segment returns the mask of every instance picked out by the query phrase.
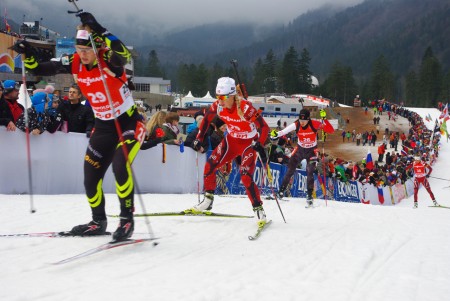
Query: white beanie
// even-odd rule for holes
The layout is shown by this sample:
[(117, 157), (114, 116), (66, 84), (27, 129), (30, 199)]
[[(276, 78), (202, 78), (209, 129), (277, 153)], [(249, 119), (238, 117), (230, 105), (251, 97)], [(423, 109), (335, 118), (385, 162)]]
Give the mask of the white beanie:
[(227, 77), (221, 77), (223, 78), (219, 78), (218, 81), (216, 88), (216, 95), (236, 95), (236, 89), (235, 80), (231, 78)]

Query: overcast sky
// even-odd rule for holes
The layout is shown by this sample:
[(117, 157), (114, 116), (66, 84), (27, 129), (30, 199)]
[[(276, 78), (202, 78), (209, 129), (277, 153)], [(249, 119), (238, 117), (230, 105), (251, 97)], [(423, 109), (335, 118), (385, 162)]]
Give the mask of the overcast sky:
[[(126, 26), (140, 30), (146, 29), (156, 32), (164, 32), (169, 30), (222, 21), (228, 21), (245, 20), (265, 24), (284, 22), (286, 23), (309, 10), (317, 8), (327, 3), (341, 4), (347, 6), (351, 6), (362, 2), (364, 0), (282, 0), (274, 1), (252, 0), (229, 0), (225, 1), (205, 0), (165, 0), (161, 1), (141, 0), (81, 0), (75, 2), (79, 8), (94, 14), (101, 24), (110, 29), (120, 26)], [(0, 5), (2, 16), (6, 6), (8, 17), (13, 19), (18, 23), (22, 23), (25, 14), (25, 21), (31, 21), (43, 19), (43, 23), (53, 27), (55, 22), (61, 27), (53, 30), (62, 32), (76, 25), (77, 21), (66, 12), (75, 8), (73, 4), (63, 0), (0, 0)]]

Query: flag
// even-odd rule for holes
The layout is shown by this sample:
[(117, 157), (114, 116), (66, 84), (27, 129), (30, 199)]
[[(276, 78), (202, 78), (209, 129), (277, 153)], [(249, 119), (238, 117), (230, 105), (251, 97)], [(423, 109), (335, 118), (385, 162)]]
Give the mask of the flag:
[(407, 151), (403, 148), (402, 150), (401, 148), (401, 156), (407, 156), (408, 155)]
[(369, 148), (368, 153), (366, 159), (366, 168), (370, 170), (373, 170), (374, 169), (374, 165), (370, 151), (370, 150)]
[(440, 129), (442, 135), (444, 135), (444, 133), (447, 137), (448, 139), (448, 134), (449, 136), (446, 125), (446, 121), (445, 121), (443, 122), (442, 123)]
[(447, 119), (449, 115), (448, 112), (448, 102), (444, 107), (439, 117), (439, 119), (440, 119), (447, 117)]

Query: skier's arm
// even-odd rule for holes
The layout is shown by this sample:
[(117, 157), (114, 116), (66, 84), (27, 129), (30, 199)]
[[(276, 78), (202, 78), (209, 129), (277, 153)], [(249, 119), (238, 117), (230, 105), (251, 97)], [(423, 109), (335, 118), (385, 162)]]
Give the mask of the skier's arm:
[(104, 59), (110, 64), (110, 67), (122, 67), (126, 65), (131, 59), (131, 54), (127, 48), (120, 40), (101, 25), (97, 21), (93, 15), (87, 12), (83, 12), (78, 15), (81, 21), (84, 26), (88, 26), (92, 31), (92, 36), (94, 40), (99, 39), (103, 41), (109, 49), (104, 55)]
[(292, 131), (296, 130), (296, 123), (299, 121), (295, 121), (295, 122), (289, 125), (284, 129), (280, 131), (278, 131), (278, 136), (276, 137), (281, 137), (291, 132)]
[(196, 135), (196, 140), (203, 142), (205, 134), (207, 133), (210, 124), (215, 116), (216, 116), (218, 101), (216, 101), (211, 105), (210, 109), (206, 111), (205, 116), (202, 120), (200, 125), (198, 125), (199, 130), (197, 136)]
[(38, 60), (41, 54), (40, 50), (34, 47), (29, 43), (25, 40), (18, 40), (11, 48), (18, 53), (25, 55), (24, 61), (24, 65), (28, 71), (36, 75), (50, 76), (54, 75), (58, 73), (70, 73), (71, 69), (71, 63), (73, 59), (73, 55), (66, 56), (57, 61), (45, 61), (45, 62)]

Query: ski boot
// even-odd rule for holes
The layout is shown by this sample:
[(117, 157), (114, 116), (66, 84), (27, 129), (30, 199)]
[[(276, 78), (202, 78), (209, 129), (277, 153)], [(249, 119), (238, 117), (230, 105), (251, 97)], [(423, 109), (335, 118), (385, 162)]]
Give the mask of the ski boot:
[(107, 220), (97, 220), (99, 221), (92, 220), (92, 221), (86, 224), (78, 225), (72, 228), (72, 230), (70, 231), (72, 235), (79, 236), (87, 236), (104, 235), (106, 231), (107, 225)]
[(203, 211), (207, 210), (211, 210), (213, 205), (214, 197), (214, 191), (205, 191), (204, 198), (200, 203), (196, 205), (191, 209), (193, 213), (200, 213)]
[(131, 237), (134, 231), (134, 221), (132, 217), (128, 218), (126, 218), (122, 217), (119, 223), (119, 225), (115, 232), (114, 232), (112, 236), (112, 240), (115, 242), (123, 241), (126, 240)]
[(253, 208), (253, 209), (255, 216), (257, 219), (258, 228), (259, 227), (261, 227), (265, 225), (267, 221), (266, 219), (266, 215), (264, 210), (262, 206), (262, 205), (258, 206)]
[(418, 207), (418, 202), (415, 201), (414, 204), (413, 209), (417, 209)]
[(438, 207), (439, 206), (440, 206), (435, 199), (434, 201), (433, 199), (433, 205)]

